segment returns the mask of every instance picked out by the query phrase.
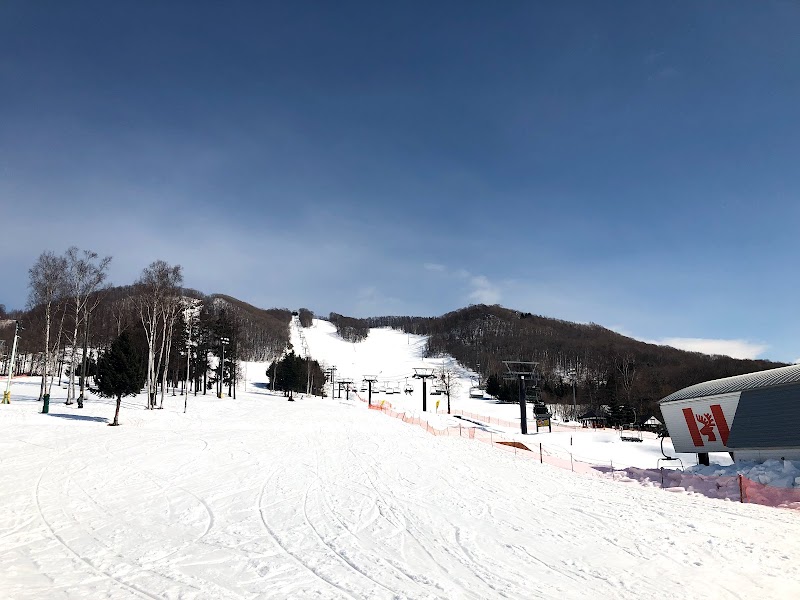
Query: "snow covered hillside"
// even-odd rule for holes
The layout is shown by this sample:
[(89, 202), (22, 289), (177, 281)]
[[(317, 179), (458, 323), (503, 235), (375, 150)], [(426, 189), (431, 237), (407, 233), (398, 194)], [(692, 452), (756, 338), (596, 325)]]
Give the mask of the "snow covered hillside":
[[(350, 394), (365, 401), (368, 393), (361, 391), (363, 375), (374, 375), (379, 379), (373, 390), (373, 403), (383, 402), (442, 428), (460, 421), (446, 418), (446, 398), (442, 395), (430, 395), (434, 383), (428, 382), (428, 413), (422, 413), (422, 393), (420, 381), (412, 378), (415, 367), (428, 367), (439, 371), (443, 366), (453, 371), (458, 381), (451, 399), (451, 408), (495, 420), (489, 424), (492, 431), (527, 444), (542, 444), (544, 448), (565, 456), (571, 453), (578, 460), (607, 467), (622, 468), (632, 466), (643, 468), (656, 468), (662, 455), (660, 441), (654, 433), (644, 432), (642, 444), (623, 442), (614, 430), (586, 430), (576, 426), (555, 426), (552, 433), (543, 429), (537, 434), (531, 404), (527, 404), (528, 436), (520, 436), (520, 414), (518, 404), (501, 404), (490, 398), (472, 398), (469, 392), (477, 378), (477, 374), (461, 366), (452, 357), (422, 358), (426, 340), (424, 336), (409, 335), (389, 328), (372, 329), (366, 340), (356, 343), (347, 342), (338, 336), (333, 325), (327, 321), (315, 319), (311, 328), (301, 328), (293, 318), (291, 330), (291, 342), (296, 352), (302, 353), (306, 348), (312, 358), (337, 369), (336, 379), (352, 379), (356, 391)], [(668, 438), (663, 445), (666, 453), (680, 458), (686, 466), (697, 464), (697, 454), (675, 454)], [(728, 465), (732, 461), (726, 453), (714, 453), (713, 460), (722, 465)], [(401, 392), (392, 394), (379, 390), (392, 385)], [(414, 388), (413, 394), (401, 393), (406, 384)], [(341, 390), (342, 399), (347, 394)]]
[(0, 598), (583, 598), (587, 596), (626, 598), (786, 598), (795, 593), (800, 574), (796, 541), (800, 535), (800, 518), (796, 512), (714, 500), (569, 473), (467, 439), (435, 437), (356, 402), (309, 398), (290, 402), (267, 391), (265, 380), (251, 365), (248, 384), (235, 400), (190, 395), (186, 415), (181, 396), (167, 396), (164, 410), (144, 411), (145, 397), (124, 400), (118, 429), (105, 426), (113, 414), (113, 402), (91, 397), (82, 411), (63, 404), (65, 390), (58, 388), (48, 416), (40, 414), (37, 379), (19, 378), (12, 384), (12, 404), (0, 406), (0, 562)]

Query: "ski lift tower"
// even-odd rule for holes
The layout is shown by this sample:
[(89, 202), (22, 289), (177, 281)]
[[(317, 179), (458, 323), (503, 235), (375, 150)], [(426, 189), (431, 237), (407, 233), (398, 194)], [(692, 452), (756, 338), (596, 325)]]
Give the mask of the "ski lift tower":
[(372, 385), (377, 381), (377, 377), (373, 375), (364, 375), (362, 380), (368, 384), (368, 405), (371, 406), (372, 390)]
[(435, 377), (433, 368), (420, 367), (418, 368), (414, 368), (415, 373), (413, 376), (414, 378), (421, 379), (423, 385), (422, 390), (423, 412), (426, 412), (426, 392), (427, 394), (426, 383), (427, 379)]
[(342, 387), (345, 387), (346, 393), (346, 400), (349, 401), (349, 392), (351, 387), (353, 383), (353, 379), (346, 378), (344, 379), (340, 379), (338, 383), (339, 387), (339, 398), (341, 398), (341, 391)]
[(330, 379), (331, 383), (331, 399), (335, 399), (335, 373), (338, 369), (334, 366), (326, 369), (325, 372), (325, 376)]
[(527, 434), (526, 405), (526, 387), (536, 387), (538, 379), (536, 372), (536, 362), (516, 361), (502, 361), (508, 371), (503, 375), (503, 379), (509, 381), (514, 380), (519, 382), (519, 401), (520, 407), (521, 429), (521, 434)]

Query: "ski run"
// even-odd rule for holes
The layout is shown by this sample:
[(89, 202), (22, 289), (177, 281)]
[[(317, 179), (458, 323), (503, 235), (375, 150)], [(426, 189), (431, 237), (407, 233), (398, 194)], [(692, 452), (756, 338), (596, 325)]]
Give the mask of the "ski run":
[[(461, 388), (452, 400), (453, 408), (510, 420), (519, 419), (518, 407), (469, 397), (472, 374), (447, 359), (421, 357), (425, 339), (386, 329), (373, 330), (363, 343), (342, 342), (328, 322), (316, 320), (310, 329), (291, 328), (293, 348), (338, 369), (335, 376), (353, 379), (356, 390), (339, 398), (297, 397), (294, 403), (269, 389), (265, 364), (249, 363), (236, 399), (189, 394), (186, 413), (182, 395), (166, 396), (164, 410), (145, 411), (145, 395), (123, 399), (119, 427), (109, 427), (115, 402), (90, 395), (83, 410), (64, 404), (66, 389), (55, 386), (49, 415), (40, 414), (39, 378), (15, 377), (11, 389), (12, 404), (0, 406), (0, 599), (78, 598), (225, 599), (317, 598), (422, 599), (569, 598), (794, 598), (800, 584), (800, 512), (671, 492), (624, 478), (575, 473), (462, 437), (435, 436), (418, 427), (367, 408), (360, 380), (366, 373), (415, 393), (375, 394), (373, 398), (439, 427), (481, 426), (448, 416), (441, 395), (428, 398), (429, 413), (421, 414), (421, 384), (409, 378), (416, 366), (457, 369)], [(660, 452), (656, 439), (625, 445), (610, 433), (566, 428), (537, 434), (534, 427), (524, 443), (553, 445), (621, 464), (653, 469)]]

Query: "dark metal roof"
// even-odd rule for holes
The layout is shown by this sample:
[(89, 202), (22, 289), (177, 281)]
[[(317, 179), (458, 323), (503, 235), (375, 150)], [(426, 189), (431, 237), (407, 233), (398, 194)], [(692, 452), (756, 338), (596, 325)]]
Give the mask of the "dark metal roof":
[(676, 401), (737, 392), (748, 390), (766, 388), (800, 382), (800, 364), (767, 370), (709, 381), (684, 388), (669, 395), (661, 400), (660, 404)]
[(578, 420), (601, 419), (607, 419), (607, 414), (591, 409), (580, 416)]
[(727, 444), (730, 449), (800, 448), (800, 384), (767, 388), (742, 391), (735, 417)]

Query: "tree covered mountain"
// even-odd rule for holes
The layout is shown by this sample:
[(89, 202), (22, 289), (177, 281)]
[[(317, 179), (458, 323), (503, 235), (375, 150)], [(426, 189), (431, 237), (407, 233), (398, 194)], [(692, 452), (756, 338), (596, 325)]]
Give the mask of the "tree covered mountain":
[(572, 404), (574, 382), (576, 401), (580, 405), (618, 407), (623, 405), (635, 407), (640, 415), (657, 412), (657, 401), (675, 390), (703, 381), (778, 367), (784, 364), (765, 360), (745, 360), (686, 351), (666, 346), (650, 344), (627, 337), (596, 324), (580, 324), (508, 309), (497, 305), (473, 305), (436, 317), (387, 316), (361, 320), (366, 327), (391, 327), (410, 333), (429, 336), (426, 352), (427, 356), (448, 353), (480, 374), (484, 382), (491, 375), (501, 375), (506, 371), (502, 360), (536, 361), (541, 378), (540, 392), (544, 402)]
[[(782, 366), (776, 362), (707, 355), (638, 341), (595, 324), (579, 324), (492, 305), (472, 305), (437, 317), (387, 316), (360, 319), (331, 312), (329, 319), (343, 338), (355, 343), (366, 338), (371, 327), (388, 327), (429, 337), (425, 353), (430, 357), (446, 353), (480, 374), (482, 382), (504, 373), (503, 359), (538, 362), (541, 398), (548, 403), (572, 404), (573, 390), (579, 406), (635, 407), (640, 415), (656, 412), (656, 401), (676, 390), (698, 382)], [(191, 333), (196, 355), (203, 357), (217, 355), (221, 337), (230, 339), (223, 378), (229, 384), (236, 379), (236, 360), (275, 361), (289, 348), (290, 309), (262, 309), (224, 294), (205, 295), (195, 290), (181, 287), (179, 295), (193, 306)], [(141, 287), (131, 285), (101, 289), (93, 293), (89, 302), (94, 308), (89, 319), (88, 348), (107, 348), (122, 331), (142, 328), (137, 299)], [(44, 306), (35, 305), (26, 310), (11, 311), (0, 316), (19, 321), (23, 329), (18, 353), (32, 357), (24, 362), (36, 373), (36, 356), (44, 344)], [(54, 304), (51, 316), (56, 343), (49, 343), (62, 360), (75, 319), (65, 300)], [(164, 365), (176, 381), (186, 366), (180, 352), (188, 343), (186, 327), (176, 327), (175, 351), (169, 355)], [(0, 321), (0, 338), (5, 340), (5, 355), (7, 359), (13, 333), (13, 321)], [(214, 379), (205, 358), (198, 358), (192, 370)], [(301, 325), (309, 327), (313, 313), (301, 308)], [(185, 319), (185, 315), (176, 313), (174, 319)]]

